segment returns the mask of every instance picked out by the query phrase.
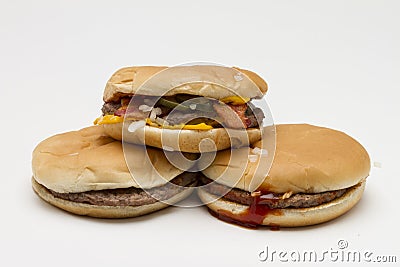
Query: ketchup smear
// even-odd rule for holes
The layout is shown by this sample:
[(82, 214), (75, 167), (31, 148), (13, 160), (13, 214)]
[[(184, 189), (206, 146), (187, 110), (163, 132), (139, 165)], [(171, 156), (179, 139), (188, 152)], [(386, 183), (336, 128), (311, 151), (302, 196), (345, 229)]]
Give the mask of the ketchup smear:
[[(259, 204), (261, 198), (260, 194), (254, 196), (252, 201), (248, 209), (244, 213), (236, 214), (223, 210), (218, 210), (218, 212), (208, 209), (209, 213), (215, 217), (223, 221), (241, 226), (246, 228), (255, 229), (262, 225), (263, 221), (266, 216), (270, 214), (277, 215), (281, 215), (281, 211), (274, 209), (270, 209), (267, 205)], [(270, 229), (275, 231), (280, 229), (278, 225), (270, 225)]]

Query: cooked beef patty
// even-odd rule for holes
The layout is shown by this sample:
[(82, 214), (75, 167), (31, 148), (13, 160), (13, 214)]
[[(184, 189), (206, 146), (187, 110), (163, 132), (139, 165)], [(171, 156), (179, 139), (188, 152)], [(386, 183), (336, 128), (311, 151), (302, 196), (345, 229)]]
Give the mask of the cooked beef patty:
[[(261, 195), (258, 204), (267, 205), (270, 209), (289, 208), (306, 208), (320, 205), (331, 201), (342, 196), (348, 189), (338, 189), (340, 190), (330, 191), (319, 193), (300, 193), (294, 194), (287, 198), (283, 198), (283, 194), (267, 194)], [(208, 193), (218, 196), (223, 196), (227, 200), (246, 205), (250, 205), (254, 201), (254, 197), (251, 196), (251, 193), (237, 188), (230, 188), (217, 182), (211, 183), (213, 181), (202, 174), (200, 179), (203, 185), (208, 185), (203, 187)], [(228, 191), (225, 195), (222, 194)]]
[[(84, 203), (101, 206), (138, 206), (151, 204), (161, 200), (166, 200), (183, 191), (185, 187), (191, 187), (197, 185), (196, 173), (185, 172), (175, 178), (165, 185), (145, 190), (133, 187), (127, 188), (111, 189), (92, 191), (77, 193), (60, 193), (50, 190), (51, 194), (56, 197), (67, 200), (80, 203)], [(176, 185), (181, 187), (174, 186)]]
[(121, 104), (118, 102), (108, 102), (103, 104), (102, 111), (103, 115), (112, 114), (116, 111), (121, 107)]

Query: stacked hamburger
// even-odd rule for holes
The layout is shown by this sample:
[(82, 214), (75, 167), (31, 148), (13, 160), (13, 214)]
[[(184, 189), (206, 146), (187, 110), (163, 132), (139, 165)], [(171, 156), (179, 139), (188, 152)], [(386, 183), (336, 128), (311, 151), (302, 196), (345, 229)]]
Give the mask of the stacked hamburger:
[(222, 220), (250, 227), (261, 225), (278, 226), (299, 226), (317, 224), (337, 217), (351, 209), (361, 198), (370, 167), (369, 155), (360, 144), (348, 135), (331, 129), (302, 124), (282, 125), (263, 127), (262, 122), (265, 115), (251, 100), (263, 98), (268, 88), (264, 80), (253, 72), (236, 68), (228, 68), (217, 66), (198, 65), (174, 67), (131, 67), (118, 70), (108, 81), (104, 92), (102, 114), (91, 127), (50, 137), (39, 144), (33, 152), (33, 188), (42, 199), (60, 208), (76, 214), (107, 218), (119, 218), (139, 216), (167, 207), (188, 197), (196, 187), (200, 198), (209, 209), (210, 213)]

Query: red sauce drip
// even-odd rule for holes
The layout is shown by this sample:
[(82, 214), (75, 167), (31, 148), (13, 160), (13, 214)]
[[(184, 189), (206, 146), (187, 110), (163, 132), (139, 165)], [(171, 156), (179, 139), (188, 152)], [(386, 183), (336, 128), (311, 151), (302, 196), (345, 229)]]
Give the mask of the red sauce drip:
[[(253, 197), (253, 200), (248, 209), (243, 213), (239, 214), (235, 214), (222, 210), (218, 210), (218, 212), (212, 211), (214, 210), (209, 209), (210, 214), (219, 219), (226, 222), (238, 225), (244, 227), (254, 229), (258, 228), (258, 226), (262, 225), (264, 219), (268, 214), (281, 215), (281, 212), (278, 210), (271, 209), (266, 205), (259, 204), (261, 199), (260, 195), (258, 195)], [(279, 226), (276, 225), (271, 226), (271, 230), (279, 230)]]
[(271, 231), (279, 231), (280, 230), (280, 226), (278, 225), (269, 225)]

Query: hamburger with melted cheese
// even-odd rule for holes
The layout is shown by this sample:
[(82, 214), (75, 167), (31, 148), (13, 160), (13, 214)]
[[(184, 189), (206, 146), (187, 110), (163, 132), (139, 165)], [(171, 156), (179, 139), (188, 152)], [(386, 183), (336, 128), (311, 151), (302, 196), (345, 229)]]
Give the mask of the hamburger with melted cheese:
[[(103, 97), (104, 103), (101, 116), (95, 120), (95, 124), (102, 125), (107, 133), (115, 139), (138, 144), (144, 144), (162, 149), (196, 153), (200, 151), (199, 144), (205, 139), (211, 139), (214, 144), (204, 145), (201, 152), (208, 152), (227, 148), (244, 146), (259, 140), (261, 136), (261, 125), (264, 115), (261, 109), (254, 106), (251, 100), (262, 98), (268, 89), (267, 83), (259, 76), (253, 72), (241, 69), (207, 65), (173, 67), (143, 66), (122, 68), (112, 75), (106, 85)], [(229, 131), (245, 133), (232, 139)]]

